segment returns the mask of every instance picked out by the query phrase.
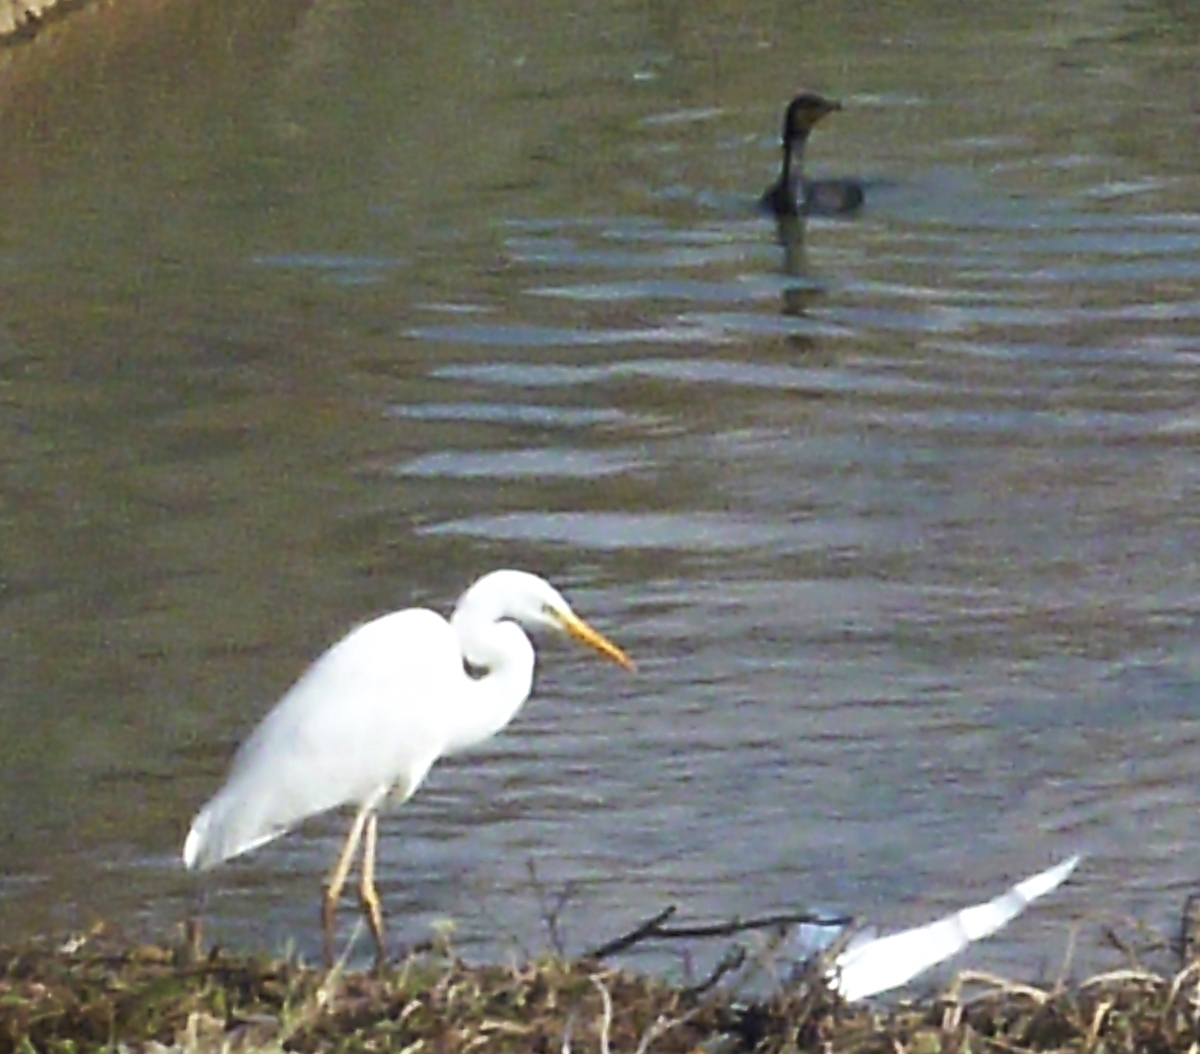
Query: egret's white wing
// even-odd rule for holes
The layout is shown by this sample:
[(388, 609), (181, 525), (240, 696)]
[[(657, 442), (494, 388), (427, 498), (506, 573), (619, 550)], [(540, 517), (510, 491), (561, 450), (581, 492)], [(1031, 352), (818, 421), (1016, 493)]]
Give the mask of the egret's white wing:
[(830, 983), (848, 1001), (860, 1000), (901, 986), (925, 971), (960, 952), (972, 942), (994, 934), (1024, 910), (1031, 902), (1058, 887), (1074, 870), (1081, 858), (1074, 857), (1012, 886), (1008, 891), (986, 903), (969, 907), (929, 924), (881, 937), (854, 942), (836, 957), (829, 975)]
[(307, 817), (347, 803), (364, 804), (395, 783), (400, 774), (406, 774), (410, 785), (398, 788), (401, 795), (411, 793), (442, 750), (447, 735), (445, 712), (458, 682), (465, 680), (458, 641), (448, 622), (430, 610), (414, 609), (389, 614), (357, 628), (318, 658), (267, 715), (237, 751), (227, 782), (196, 816), (183, 849), (187, 866), (206, 868), (276, 838)]

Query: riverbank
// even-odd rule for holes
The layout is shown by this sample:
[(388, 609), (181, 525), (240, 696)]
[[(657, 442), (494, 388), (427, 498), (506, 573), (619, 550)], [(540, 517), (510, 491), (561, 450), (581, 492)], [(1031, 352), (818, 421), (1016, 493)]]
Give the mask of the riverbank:
[(53, 12), (57, 14), (69, 6), (75, 7), (79, 6), (77, 0), (68, 4), (62, 0), (0, 0), (0, 46), (6, 41), (17, 39), (22, 36), (32, 36), (40, 26), (43, 20)]
[(1079, 981), (1026, 985), (964, 972), (934, 998), (869, 1006), (848, 1006), (830, 992), (815, 970), (758, 1002), (739, 999), (728, 975), (715, 985), (679, 986), (598, 963), (551, 958), (510, 966), (466, 964), (445, 944), (429, 945), (380, 973), (325, 971), (301, 963), (178, 945), (132, 944), (100, 931), (65, 943), (37, 940), (0, 950), (0, 1052), (112, 1049), (143, 1051), (527, 1051), (716, 1052), (819, 1050), (833, 1052), (1049, 1051), (1164, 1052), (1192, 1050), (1200, 1038), (1200, 970), (1194, 965), (1168, 976), (1135, 966)]

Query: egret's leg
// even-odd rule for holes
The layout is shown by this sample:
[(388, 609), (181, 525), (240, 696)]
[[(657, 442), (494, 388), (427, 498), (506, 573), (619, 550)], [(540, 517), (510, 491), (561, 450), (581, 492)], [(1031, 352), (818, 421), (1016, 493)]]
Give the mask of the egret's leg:
[(383, 935), (383, 919), (380, 899), (374, 882), (378, 828), (378, 815), (372, 812), (366, 824), (363, 851), (359, 890), (360, 903), (375, 942), (377, 951), (376, 965), (379, 969), (385, 964), (386, 956)]
[(343, 889), (356, 851), (362, 837), (364, 826), (373, 814), (373, 807), (365, 804), (357, 813), (349, 831), (341, 853), (327, 880), (322, 903), (322, 924), (326, 967), (332, 967), (334, 960), (334, 926), (337, 902)]

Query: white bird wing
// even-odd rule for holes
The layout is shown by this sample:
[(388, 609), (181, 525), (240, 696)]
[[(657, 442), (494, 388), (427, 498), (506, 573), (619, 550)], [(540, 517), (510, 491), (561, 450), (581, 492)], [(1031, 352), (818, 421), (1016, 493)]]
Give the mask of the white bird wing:
[(187, 866), (206, 868), (272, 840), (308, 817), (348, 803), (364, 804), (385, 794), (393, 785), (402, 796), (411, 795), (441, 751), (446, 738), (447, 711), (453, 709), (454, 692), (465, 680), (458, 641), (448, 622), (432, 611), (413, 609), (385, 615), (354, 630), (317, 659), (260, 723), (236, 754), (226, 783), (196, 816), (183, 849)]
[(881, 937), (853, 942), (836, 957), (829, 974), (830, 983), (848, 1001), (860, 1000), (901, 986), (928, 969), (952, 957), (973, 942), (994, 934), (1019, 914), (1034, 900), (1057, 888), (1080, 862), (1081, 856), (1074, 856), (1015, 885), (1003, 894), (985, 903), (968, 907), (929, 924)]

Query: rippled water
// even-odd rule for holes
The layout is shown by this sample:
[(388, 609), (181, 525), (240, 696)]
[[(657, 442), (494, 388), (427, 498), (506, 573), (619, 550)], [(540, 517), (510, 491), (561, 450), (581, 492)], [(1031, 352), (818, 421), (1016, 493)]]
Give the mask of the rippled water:
[[(444, 21), (381, 4), (292, 8), (288, 26), (247, 24), (221, 5), (166, 20), (97, 81), (80, 117), (45, 102), (53, 127), (90, 118), (96, 128), (51, 140), (36, 122), (19, 122), (0, 261), (11, 291), (0, 341), (5, 448), (0, 486), (5, 688), (0, 706), (0, 935), (81, 924), (95, 914), (160, 925), (181, 918), (199, 896), (175, 855), (192, 813), (217, 786), (232, 748), (311, 657), (361, 617), (414, 602), (445, 609), (478, 572), (506, 563), (544, 572), (640, 663), (635, 677), (546, 641), (535, 698), (485, 751), (441, 764), (418, 796), (384, 824), (382, 886), (393, 933), (414, 940), (445, 915), (480, 955), (546, 943), (539, 899), (570, 887), (562, 926), (577, 949), (674, 902), (688, 915), (720, 917), (819, 904), (895, 925), (932, 917), (1080, 849), (1091, 855), (1070, 887), (975, 958), (1025, 975), (1063, 954), (1067, 919), (1133, 914), (1168, 928), (1197, 870), (1192, 835), (1200, 787), (1197, 517), (1200, 351), (1200, 231), (1195, 124), (1186, 114), (1196, 24), (1167, 5), (983, 5), (962, 25), (931, 4), (861, 18), (822, 4), (795, 25), (769, 8), (686, 10), (447, 14)], [(344, 821), (330, 817), (204, 880), (203, 911), (226, 941), (315, 949), (315, 893)], [(867, 210), (852, 220), (811, 222), (803, 245), (784, 246), (752, 205), (774, 166), (777, 113), (800, 77), (846, 104), (812, 139), (811, 165), (871, 177)], [(194, 73), (162, 66), (194, 34), (236, 44), (204, 53)]]

